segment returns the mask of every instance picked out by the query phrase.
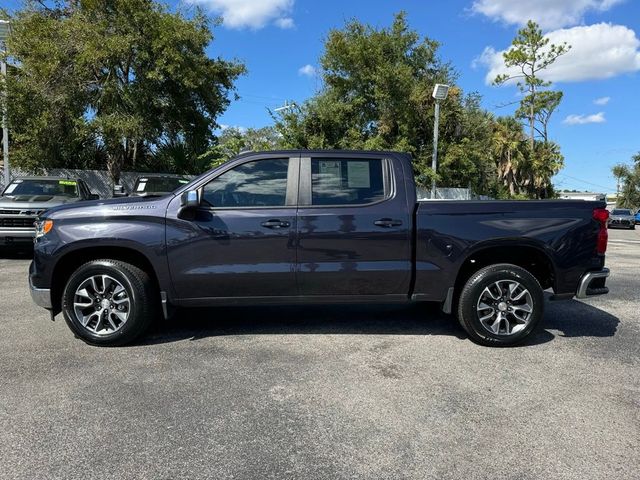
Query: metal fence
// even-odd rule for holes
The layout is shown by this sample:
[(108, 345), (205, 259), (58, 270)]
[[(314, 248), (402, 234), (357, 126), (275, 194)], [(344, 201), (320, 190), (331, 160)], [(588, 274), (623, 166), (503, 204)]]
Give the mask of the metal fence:
[[(436, 188), (436, 199), (443, 200), (487, 200), (491, 198), (485, 196), (475, 195), (469, 188)], [(430, 200), (431, 198), (431, 190), (423, 187), (417, 187), (417, 197), (419, 201)]]

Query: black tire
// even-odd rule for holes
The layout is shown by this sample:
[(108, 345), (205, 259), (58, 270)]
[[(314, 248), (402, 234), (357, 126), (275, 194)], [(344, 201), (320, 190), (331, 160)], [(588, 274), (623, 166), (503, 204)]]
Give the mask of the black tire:
[(633, 225), (631, 225), (630, 229), (633, 230), (637, 229), (636, 228), (635, 224)]
[[(62, 297), (62, 310), (66, 323), (76, 336), (80, 338), (88, 344), (100, 346), (120, 346), (131, 342), (144, 333), (159, 313), (159, 303), (158, 294), (151, 279), (147, 273), (135, 266), (124, 262), (110, 259), (99, 259), (87, 263), (78, 268), (70, 277), (65, 286)], [(76, 290), (92, 277), (106, 275), (120, 284), (125, 290), (127, 310), (128, 317), (116, 331), (109, 332), (106, 328), (97, 333), (84, 326), (74, 311), (74, 304), (76, 297)], [(95, 309), (100, 308), (98, 302)]]
[[(459, 297), (457, 313), (459, 322), (474, 342), (482, 345), (496, 347), (504, 347), (516, 345), (524, 340), (534, 331), (539, 324), (543, 316), (544, 300), (543, 290), (535, 277), (525, 269), (511, 264), (495, 264), (483, 268), (473, 274), (465, 284)], [(496, 282), (502, 282), (497, 286), (506, 285), (510, 282), (520, 285), (529, 292), (529, 296), (524, 298), (532, 312), (521, 315), (526, 317), (526, 323), (522, 324), (518, 323), (514, 330), (520, 329), (513, 333), (508, 333), (508, 325), (517, 323), (509, 321), (505, 318), (514, 319), (509, 312), (504, 311), (500, 312), (500, 308), (511, 308), (511, 300), (499, 301), (485, 295), (485, 288), (495, 289)], [(497, 322), (500, 333), (494, 333), (480, 321), (480, 315), (477, 309), (481, 299), (488, 298), (496, 303), (489, 310), (481, 310), (487, 314), (504, 315), (505, 320)], [(519, 310), (520, 305), (516, 305), (512, 308)]]

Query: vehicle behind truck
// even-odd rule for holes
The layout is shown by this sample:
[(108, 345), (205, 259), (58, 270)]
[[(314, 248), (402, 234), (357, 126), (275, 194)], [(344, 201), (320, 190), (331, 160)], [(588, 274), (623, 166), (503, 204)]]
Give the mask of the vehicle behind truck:
[(3, 191), (0, 200), (0, 246), (9, 246), (31, 244), (35, 235), (35, 228), (34, 223), (38, 216), (47, 210), (57, 206), (98, 198), (98, 196), (91, 193), (85, 182), (79, 179), (73, 179), (58, 177), (20, 177), (11, 181)]
[(149, 198), (124, 198), (55, 208), (40, 216), (29, 279), (34, 302), (50, 310), (53, 317), (61, 311), (69, 327), (79, 338), (94, 345), (120, 345), (133, 341), (159, 316), (169, 317), (175, 307), (282, 304), (438, 302), (444, 312), (455, 315), (473, 342), (491, 346), (513, 346), (525, 340), (541, 325), (547, 289), (553, 301), (607, 294), (605, 259), (608, 213), (601, 201), (417, 201), (410, 156), (396, 152), (310, 151), (281, 151), (243, 154), (165, 196)]

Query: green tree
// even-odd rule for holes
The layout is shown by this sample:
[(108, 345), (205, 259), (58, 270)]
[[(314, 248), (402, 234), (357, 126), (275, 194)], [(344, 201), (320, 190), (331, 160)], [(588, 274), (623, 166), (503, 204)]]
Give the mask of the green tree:
[(199, 158), (210, 167), (215, 167), (221, 164), (245, 151), (265, 151), (278, 149), (283, 141), (273, 125), (268, 127), (243, 129), (235, 127), (226, 128), (217, 139), (215, 144)]
[(495, 122), (493, 130), (492, 139), (491, 152), (497, 167), (498, 179), (506, 189), (509, 196), (513, 197), (521, 195), (523, 193), (521, 189), (523, 184), (521, 171), (525, 168), (526, 156), (524, 146), (525, 137), (522, 126), (514, 117), (501, 117)]
[[(299, 106), (274, 115), (277, 129), (285, 146), (293, 148), (327, 148), (397, 150), (411, 153), (414, 159), (414, 170), (419, 184), (428, 185), (434, 173), (430, 167), (431, 161), (434, 102), (431, 93), (435, 83), (455, 84), (456, 75), (451, 66), (437, 57), (438, 42), (422, 37), (408, 26), (405, 13), (396, 14), (391, 27), (375, 28), (355, 20), (348, 22), (343, 29), (331, 30), (326, 39), (320, 62), (322, 69), (323, 88), (319, 93)], [(454, 86), (442, 108), (440, 139), (440, 158), (445, 160), (448, 147), (454, 141), (462, 141), (460, 133), (464, 118), (464, 97), (460, 89)], [(470, 177), (469, 162), (474, 162), (459, 152), (450, 154), (448, 161), (452, 168), (466, 169), (455, 176), (443, 171), (447, 179), (467, 186), (466, 179)]]
[[(532, 153), (535, 149), (536, 122), (539, 109), (546, 103), (538, 98), (540, 89), (551, 85), (550, 81), (545, 81), (540, 77), (540, 73), (550, 66), (561, 56), (567, 53), (571, 47), (565, 43), (561, 45), (549, 44), (549, 39), (545, 37), (537, 24), (530, 20), (525, 27), (519, 30), (510, 47), (503, 55), (505, 66), (516, 69), (516, 73), (509, 73), (498, 75), (493, 83), (499, 85), (511, 80), (516, 80), (518, 88), (525, 96), (521, 103), (521, 114), (525, 116), (528, 122), (530, 131), (529, 138), (529, 146)], [(552, 112), (561, 98), (561, 95), (557, 102), (551, 111)]]
[(439, 173), (442, 184), (452, 187), (469, 187), (475, 192), (496, 196), (500, 195), (499, 183), (496, 174), (496, 166), (491, 156), (487, 154), (491, 149), (492, 143), (492, 132), (495, 121), (492, 115), (481, 107), (481, 97), (477, 94), (470, 94), (463, 100), (457, 126), (449, 143), (444, 149), (444, 155), (440, 158)]
[(634, 210), (640, 208), (640, 152), (632, 156), (632, 165), (628, 166), (619, 164), (611, 168), (614, 176), (620, 175), (621, 187), (617, 201), (617, 206), (624, 208), (629, 208)]
[(630, 175), (631, 171), (627, 165), (621, 164), (616, 164), (612, 169), (612, 173), (616, 180), (616, 194), (620, 196), (620, 190), (621, 182), (625, 179)]
[(38, 167), (104, 165), (116, 182), (124, 168), (141, 168), (160, 149), (182, 144), (184, 154), (193, 160), (206, 151), (212, 139), (217, 117), (229, 104), (235, 81), (245, 70), (241, 64), (207, 56), (205, 50), (212, 40), (211, 24), (198, 9), (191, 18), (169, 12), (165, 6), (152, 0), (59, 0), (51, 9), (31, 0), (12, 20), (13, 28), (8, 44), (9, 55), (20, 64), (20, 72), (9, 85), (11, 123), (14, 134), (14, 162), (34, 169)]
[(543, 142), (548, 142), (549, 138), (548, 127), (551, 117), (560, 103), (563, 97), (563, 92), (559, 91), (539, 91), (535, 96), (535, 105), (531, 105), (532, 96), (528, 96), (523, 99), (520, 106), (515, 113), (516, 118), (526, 121), (533, 110), (535, 118), (534, 127), (536, 132)]

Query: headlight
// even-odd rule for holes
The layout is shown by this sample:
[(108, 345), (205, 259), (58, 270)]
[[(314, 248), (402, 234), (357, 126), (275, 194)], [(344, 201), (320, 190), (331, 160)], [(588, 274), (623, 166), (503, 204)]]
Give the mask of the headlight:
[(35, 222), (36, 230), (36, 238), (39, 238), (45, 235), (52, 230), (53, 226), (53, 220), (47, 219), (45, 220)]

